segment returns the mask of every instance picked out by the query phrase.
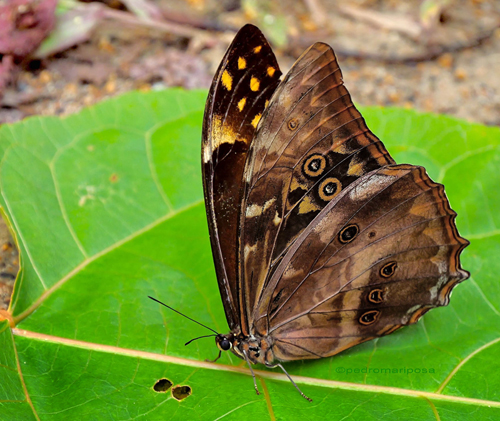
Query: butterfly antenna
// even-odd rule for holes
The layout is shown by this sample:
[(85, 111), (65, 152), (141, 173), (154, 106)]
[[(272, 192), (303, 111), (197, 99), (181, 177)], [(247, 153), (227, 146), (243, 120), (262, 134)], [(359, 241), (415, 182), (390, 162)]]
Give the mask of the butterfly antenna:
[[(150, 296), (147, 297), (157, 302), (162, 305), (177, 313), (186, 318), (198, 324), (215, 333), (215, 335), (208, 335), (210, 336), (214, 336), (218, 335), (218, 332), (217, 332), (213, 329), (193, 319), (178, 311), (162, 302)], [(192, 340), (199, 339), (200, 338), (196, 338)], [(189, 342), (185, 344), (187, 345)]]
[(212, 335), (206, 335), (195, 338), (190, 340), (186, 343), (185, 342), (185, 346), (186, 346), (192, 342), (199, 339), (204, 338), (218, 336), (214, 334), (210, 334)]

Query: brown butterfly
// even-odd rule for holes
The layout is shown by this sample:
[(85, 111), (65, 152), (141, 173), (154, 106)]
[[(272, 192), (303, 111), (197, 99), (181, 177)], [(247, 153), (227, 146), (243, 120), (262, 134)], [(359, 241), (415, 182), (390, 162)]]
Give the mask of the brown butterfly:
[(279, 362), (328, 357), (368, 340), (386, 335), (405, 325), (414, 323), (431, 308), (448, 304), (451, 291), (456, 284), (468, 278), (469, 273), (460, 267), (459, 255), (469, 242), (460, 236), (454, 222), (456, 214), (450, 207), (443, 186), (432, 181), (422, 167), (405, 164), (397, 165), (379, 139), (369, 130), (342, 82), (342, 74), (332, 49), (324, 43), (316, 43), (303, 53), (283, 79), (271, 47), (257, 27), (248, 24), (239, 31), (225, 55), (211, 86), (205, 110), (202, 146), (203, 180), (210, 235), (218, 282), (230, 333), (216, 335), (216, 343), (220, 350), (229, 350), (249, 363), (283, 368)]

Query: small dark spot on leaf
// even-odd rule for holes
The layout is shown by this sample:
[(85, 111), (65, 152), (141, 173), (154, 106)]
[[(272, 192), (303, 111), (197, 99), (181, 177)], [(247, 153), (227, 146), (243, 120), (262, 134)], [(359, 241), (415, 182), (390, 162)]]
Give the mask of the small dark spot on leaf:
[(115, 183), (118, 181), (118, 175), (116, 173), (112, 173), (114, 174), (111, 174), (110, 179), (109, 177), (110, 182)]
[(159, 380), (158, 380), (153, 387), (154, 391), (158, 392), (159, 393), (164, 393), (168, 391), (171, 387), (173, 383), (169, 380), (164, 378)]
[(175, 386), (172, 390), (172, 395), (176, 400), (181, 401), (191, 395), (192, 391), (192, 389), (188, 386)]

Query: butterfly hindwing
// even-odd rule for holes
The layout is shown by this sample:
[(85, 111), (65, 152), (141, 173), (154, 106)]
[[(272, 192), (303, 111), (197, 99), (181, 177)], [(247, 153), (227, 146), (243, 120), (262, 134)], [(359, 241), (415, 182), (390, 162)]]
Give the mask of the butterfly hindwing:
[(228, 49), (214, 78), (206, 104), (203, 128), (202, 151), (202, 163), (205, 198), (212, 248), (219, 286), (228, 322), (232, 329), (239, 324), (237, 273), (237, 259), (238, 217), (242, 193), (243, 171), (248, 149), (252, 140), (258, 122), (267, 103), (279, 82), (280, 72), (274, 53), (260, 30), (252, 25), (246, 25), (238, 33)]
[(429, 309), (448, 304), (451, 289), (459, 282), (467, 278), (469, 274), (460, 268), (459, 255), (469, 242), (458, 235), (454, 222), (456, 214), (450, 207), (442, 186), (430, 180), (423, 168), (409, 165), (393, 165), (376, 170), (362, 177), (352, 184), (324, 209), (293, 244), (274, 273), (255, 312), (255, 331), (273, 336), (275, 357), (282, 360), (304, 359), (330, 356), (364, 341), (390, 333), (404, 325), (414, 323)]

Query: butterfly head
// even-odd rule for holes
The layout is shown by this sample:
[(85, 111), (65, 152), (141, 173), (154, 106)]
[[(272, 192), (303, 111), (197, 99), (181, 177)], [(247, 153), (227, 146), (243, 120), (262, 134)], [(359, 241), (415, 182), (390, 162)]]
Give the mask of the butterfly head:
[(233, 343), (235, 339), (233, 334), (230, 333), (225, 335), (221, 334), (217, 334), (215, 338), (216, 344), (220, 351), (227, 351), (231, 349), (233, 347)]

